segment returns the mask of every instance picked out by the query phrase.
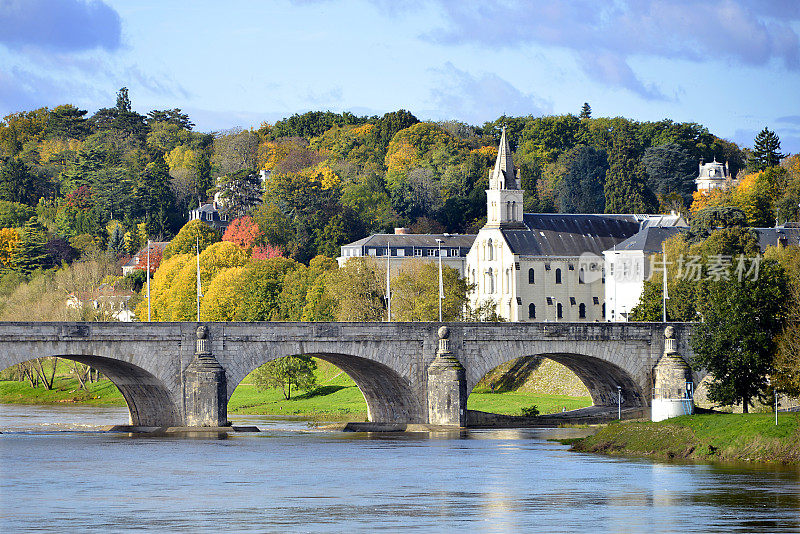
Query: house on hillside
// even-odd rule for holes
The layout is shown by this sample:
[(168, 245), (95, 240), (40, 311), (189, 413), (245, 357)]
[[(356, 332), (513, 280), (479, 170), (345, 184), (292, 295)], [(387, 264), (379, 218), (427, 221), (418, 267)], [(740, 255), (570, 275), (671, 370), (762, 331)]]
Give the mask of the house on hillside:
[[(139, 268), (143, 270), (147, 268), (148, 256), (148, 247), (146, 246), (134, 255), (127, 263), (122, 266), (122, 275), (126, 276)], [(160, 264), (164, 250), (170, 242), (150, 242), (149, 246), (150, 258), (150, 267), (151, 273), (155, 271)]]
[(224, 233), (229, 223), (227, 216), (221, 213), (219, 204), (216, 202), (206, 203), (190, 211), (190, 220), (200, 220), (214, 228), (219, 232)]
[(128, 303), (135, 293), (130, 290), (120, 290), (109, 284), (101, 284), (96, 291), (76, 292), (70, 293), (67, 298), (66, 305), (69, 308), (79, 310), (89, 307), (94, 310), (106, 314), (110, 319), (122, 322), (132, 322), (135, 318), (135, 314), (128, 308)]

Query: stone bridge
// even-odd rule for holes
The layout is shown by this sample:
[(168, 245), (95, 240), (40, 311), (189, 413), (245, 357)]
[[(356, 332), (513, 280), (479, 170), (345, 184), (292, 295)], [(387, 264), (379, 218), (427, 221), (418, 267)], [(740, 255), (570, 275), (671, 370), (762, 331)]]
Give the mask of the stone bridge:
[[(219, 426), (227, 423), (227, 403), (234, 390), (247, 374), (266, 362), (286, 355), (310, 354), (338, 366), (355, 381), (367, 401), (369, 421), (465, 425), (467, 395), (487, 372), (507, 361), (526, 356), (544, 356), (569, 367), (586, 384), (595, 405), (617, 405), (617, 387), (621, 388), (625, 406), (647, 406), (652, 395), (653, 369), (664, 350), (664, 323), (447, 323), (444, 330), (441, 323), (292, 323), (270, 322), (244, 323), (95, 323), (17, 322), (0, 324), (0, 370), (37, 357), (56, 356), (90, 365), (103, 373), (119, 388), (129, 407), (132, 426)], [(675, 327), (679, 354), (690, 356), (688, 341), (692, 324), (670, 323)]]

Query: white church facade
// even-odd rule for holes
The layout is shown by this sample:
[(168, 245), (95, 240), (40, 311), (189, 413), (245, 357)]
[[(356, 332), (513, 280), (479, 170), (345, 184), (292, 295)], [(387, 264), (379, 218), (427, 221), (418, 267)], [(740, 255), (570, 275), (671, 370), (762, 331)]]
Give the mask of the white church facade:
[[(466, 279), (475, 286), (470, 298), (472, 306), (494, 303), (498, 314), (509, 321), (567, 321), (571, 322), (626, 321), (633, 299), (638, 300), (644, 278), (646, 258), (643, 253), (640, 261), (630, 264), (618, 256), (604, 254), (649, 228), (683, 228), (687, 224), (680, 215), (585, 214), (523, 214), (523, 194), (504, 130), (494, 168), (491, 172), (487, 194), (487, 223), (479, 232), (466, 258)], [(640, 265), (636, 286), (629, 284), (624, 288), (625, 301), (623, 307), (618, 293), (606, 291), (610, 277), (627, 275), (633, 281), (635, 265)], [(675, 232), (653, 232), (653, 237), (665, 237)], [(615, 274), (612, 266), (616, 260), (618, 269)]]

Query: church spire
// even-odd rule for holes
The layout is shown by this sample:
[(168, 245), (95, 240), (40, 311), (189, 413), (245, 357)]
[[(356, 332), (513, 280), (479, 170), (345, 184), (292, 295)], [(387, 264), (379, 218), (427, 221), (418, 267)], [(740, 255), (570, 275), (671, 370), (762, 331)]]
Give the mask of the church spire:
[(490, 180), (490, 189), (498, 190), (503, 189), (514, 190), (518, 189), (517, 178), (510, 148), (506, 135), (506, 130), (504, 125), (502, 132), (495, 165)]

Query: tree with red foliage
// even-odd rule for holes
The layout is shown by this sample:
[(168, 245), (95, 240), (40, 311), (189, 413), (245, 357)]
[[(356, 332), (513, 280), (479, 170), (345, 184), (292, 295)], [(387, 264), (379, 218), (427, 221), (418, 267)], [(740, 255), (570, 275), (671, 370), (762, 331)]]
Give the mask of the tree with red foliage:
[(251, 257), (255, 259), (267, 259), (279, 257), (283, 257), (283, 250), (279, 247), (273, 246), (269, 244), (262, 245), (264, 246), (258, 245), (253, 247)]
[[(154, 243), (150, 243), (150, 257), (149, 261), (151, 275), (155, 272), (161, 263), (163, 254), (163, 248)], [(136, 269), (146, 270), (148, 263), (148, 255), (146, 247), (139, 255), (138, 261), (134, 267)]]
[(228, 226), (222, 238), (223, 241), (228, 241), (247, 249), (251, 248), (257, 239), (263, 235), (255, 221), (249, 216), (244, 216), (233, 220)]

